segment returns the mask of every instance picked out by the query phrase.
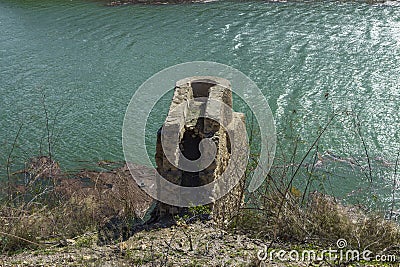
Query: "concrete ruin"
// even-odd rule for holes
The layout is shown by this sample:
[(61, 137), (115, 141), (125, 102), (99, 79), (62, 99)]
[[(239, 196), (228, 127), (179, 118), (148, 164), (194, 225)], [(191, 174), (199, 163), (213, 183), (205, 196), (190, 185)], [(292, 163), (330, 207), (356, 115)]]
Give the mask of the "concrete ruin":
[[(245, 117), (243, 113), (232, 112), (232, 94), (230, 82), (225, 79), (209, 76), (199, 76), (186, 78), (176, 82), (175, 89), (168, 115), (163, 126), (158, 133), (156, 151), (156, 161), (158, 173), (172, 183), (186, 187), (196, 187), (205, 185), (219, 178), (226, 168), (231, 158), (231, 145), (228, 132), (234, 132), (235, 140), (247, 141), (246, 131), (236, 125), (244, 125)], [(214, 219), (218, 221), (226, 221), (236, 213), (243, 200), (244, 182), (244, 175), (240, 174), (239, 183), (235, 185), (231, 191), (223, 197), (209, 204)], [(216, 152), (211, 163), (204, 169), (194, 172), (182, 170), (176, 167), (185, 158), (192, 161), (199, 159), (201, 155), (199, 148), (200, 142), (207, 137), (216, 145)], [(177, 129), (179, 133), (179, 145), (173, 142), (173, 146), (163, 147), (161, 135), (161, 129)], [(158, 211), (160, 216), (180, 213), (184, 208), (175, 207), (159, 202)], [(172, 152), (172, 161), (166, 157), (166, 150)], [(216, 118), (228, 127), (222, 127), (221, 123), (211, 118)], [(226, 105), (218, 105), (218, 101), (223, 103)]]

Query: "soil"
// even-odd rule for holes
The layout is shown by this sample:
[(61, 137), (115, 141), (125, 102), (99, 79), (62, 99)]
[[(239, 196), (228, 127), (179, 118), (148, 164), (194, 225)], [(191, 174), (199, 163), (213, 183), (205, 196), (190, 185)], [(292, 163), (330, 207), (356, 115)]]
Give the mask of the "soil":
[[(257, 259), (257, 251), (265, 246), (265, 242), (247, 236), (243, 234), (233, 234), (220, 229), (211, 221), (199, 221), (189, 224), (178, 221), (175, 225), (137, 232), (126, 241), (103, 246), (97, 245), (97, 232), (89, 233), (73, 239), (66, 240), (60, 244), (54, 244), (42, 249), (33, 251), (25, 251), (9, 256), (0, 256), (0, 266), (105, 266), (224, 266), (287, 266), (282, 263), (266, 263), (262, 265)], [(301, 264), (295, 266), (307, 266)]]

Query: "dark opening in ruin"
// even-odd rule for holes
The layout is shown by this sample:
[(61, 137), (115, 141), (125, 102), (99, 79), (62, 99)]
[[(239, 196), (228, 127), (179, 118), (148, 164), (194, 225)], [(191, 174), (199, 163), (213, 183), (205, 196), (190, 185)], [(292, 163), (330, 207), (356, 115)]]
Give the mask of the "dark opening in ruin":
[[(184, 156), (189, 160), (195, 160), (199, 159), (201, 155), (200, 153), (199, 146), (201, 139), (201, 137), (196, 134), (192, 130), (191, 132), (190, 130), (185, 132), (181, 142), (181, 148), (183, 156)], [(200, 186), (201, 184), (199, 174), (199, 172), (191, 172), (183, 171), (181, 183), (181, 186), (192, 187)]]
[(216, 85), (215, 83), (202, 81), (194, 81), (196, 82), (192, 82), (191, 85), (193, 92), (193, 96), (194, 98), (201, 97), (209, 97), (209, 89), (215, 85)]

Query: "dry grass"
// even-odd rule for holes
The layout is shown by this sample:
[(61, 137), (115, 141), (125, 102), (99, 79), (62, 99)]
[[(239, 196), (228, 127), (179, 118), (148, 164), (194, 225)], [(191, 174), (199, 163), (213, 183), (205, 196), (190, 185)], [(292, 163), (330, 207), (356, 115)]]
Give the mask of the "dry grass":
[[(0, 248), (3, 253), (10, 253), (27, 248), (39, 248), (50, 244), (59, 245), (62, 241), (82, 234), (88, 231), (101, 230), (106, 226), (110, 228), (110, 226), (118, 229), (108, 229), (109, 233), (103, 230), (103, 242), (109, 242), (123, 234), (120, 228), (125, 227), (139, 218), (143, 217), (145, 212), (152, 203), (152, 199), (139, 189), (125, 165), (116, 169), (102, 172), (84, 171), (70, 177), (63, 176), (57, 169), (57, 175), (50, 175), (51, 180), (42, 173), (38, 176), (30, 172), (30, 176), (35, 180), (26, 186), (13, 186), (13, 195), (7, 197), (8, 201), (3, 201), (0, 207), (0, 224), (2, 228), (0, 232)], [(41, 172), (44, 168), (38, 168)], [(117, 226), (113, 224), (117, 222)]]
[[(325, 167), (331, 163), (321, 155), (324, 149), (319, 146), (321, 139), (330, 126), (338, 117), (352, 119), (345, 113), (335, 113), (327, 119), (324, 125), (314, 134), (316, 139), (306, 142), (298, 131), (304, 121), (298, 117), (289, 115), (285, 124), (285, 129), (281, 129), (278, 133), (277, 149), (273, 166), (262, 186), (255, 192), (246, 194), (246, 200), (240, 211), (230, 223), (232, 229), (242, 231), (267, 242), (272, 246), (277, 243), (305, 245), (315, 245), (327, 248), (331, 247), (336, 248), (337, 239), (346, 239), (349, 249), (370, 250), (376, 254), (390, 252), (400, 258), (400, 227), (396, 222), (384, 219), (384, 214), (378, 214), (371, 209), (367, 212), (364, 206), (345, 206), (333, 196), (327, 196), (324, 184), (329, 183), (321, 167), (316, 167), (318, 162)], [(364, 159), (360, 157), (358, 163), (367, 168), (359, 168), (362, 178), (367, 177), (370, 181), (378, 177), (378, 169), (372, 169), (370, 163), (371, 159), (367, 151)], [(247, 175), (251, 175), (258, 161), (258, 151), (256, 145), (252, 150)], [(260, 130), (253, 126), (250, 131), (256, 140)], [(391, 170), (395, 178), (397, 173), (397, 161)], [(359, 135), (360, 123), (356, 120), (358, 126), (355, 130)], [(305, 191), (300, 191), (294, 185), (301, 187)], [(361, 137), (360, 143), (366, 145)], [(393, 190), (397, 189), (394, 185)]]
[(385, 252), (400, 255), (400, 226), (393, 221), (385, 220), (381, 214), (365, 214), (355, 207), (347, 207), (340, 204), (333, 198), (317, 192), (310, 193), (308, 204), (302, 207), (300, 198), (292, 193), (283, 196), (277, 192), (273, 193), (269, 192), (265, 195), (258, 196), (256, 200), (242, 209), (236, 219), (231, 225), (235, 230), (243, 231), (268, 242), (277, 243), (320, 246), (325, 247), (336, 247), (337, 239), (345, 239), (348, 243), (347, 249), (370, 250), (377, 254)]
[(3, 253), (8, 252), (14, 252), (26, 248), (39, 248), (45, 245), (44, 241), (52, 241), (56, 244), (61, 240), (67, 239), (83, 233), (89, 230), (93, 229), (94, 223), (91, 215), (91, 210), (82, 204), (81, 206), (73, 205), (70, 201), (65, 204), (51, 208), (47, 206), (38, 204), (29, 207), (19, 206), (12, 207), (12, 206), (5, 204), (0, 207), (0, 223), (2, 226), (0, 245)]
[[(92, 231), (104, 232), (103, 240), (109, 238), (121, 241), (129, 237), (129, 227), (139, 218), (143, 217), (144, 213), (152, 203), (151, 199), (138, 188), (125, 165), (116, 169), (103, 172), (83, 171), (67, 179), (57, 179), (57, 186), (46, 194), (42, 194), (47, 187), (41, 183), (35, 184), (23, 192), (13, 196), (14, 202), (6, 202), (0, 208), (0, 224), (4, 226), (0, 233), (0, 245), (3, 253), (12, 253), (27, 248), (38, 248), (44, 246), (59, 245), (62, 241)], [(293, 187), (287, 190), (288, 186), (283, 179), (275, 180), (270, 176), (264, 185), (256, 193), (247, 195), (247, 203), (234, 218), (229, 225), (233, 228), (268, 242), (292, 244), (308, 244), (334, 247), (340, 237), (346, 239), (350, 248), (368, 249), (376, 253), (399, 253), (400, 230), (397, 224), (383, 219), (381, 215), (371, 214), (367, 215), (353, 207), (344, 207), (333, 198), (317, 192), (309, 194), (305, 203), (303, 202), (302, 193)], [(102, 230), (113, 224), (117, 229), (111, 229), (109, 234)]]

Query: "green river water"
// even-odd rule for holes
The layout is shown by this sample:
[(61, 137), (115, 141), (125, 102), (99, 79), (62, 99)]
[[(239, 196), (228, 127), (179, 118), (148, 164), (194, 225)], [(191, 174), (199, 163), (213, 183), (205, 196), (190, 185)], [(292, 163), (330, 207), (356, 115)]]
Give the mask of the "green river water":
[[(0, 173), (5, 174), (6, 162), (19, 127), (23, 123), (12, 157), (12, 169), (18, 169), (27, 158), (46, 152), (47, 144), (46, 123), (43, 102), (45, 102), (53, 144), (52, 153), (64, 169), (74, 169), (99, 160), (123, 160), (121, 129), (126, 107), (135, 90), (146, 80), (160, 70), (179, 63), (191, 61), (213, 61), (229, 65), (238, 69), (251, 78), (262, 90), (274, 114), (283, 152), (290, 149), (290, 133), (296, 133), (301, 139), (297, 156), (299, 160), (334, 111), (340, 114), (322, 137), (319, 147), (322, 156), (328, 151), (343, 159), (350, 157), (360, 160), (361, 169), (345, 162), (334, 162), (323, 172), (330, 178), (326, 189), (344, 197), (354, 197), (354, 201), (362, 201), (362, 185), (366, 183), (366, 147), (373, 169), (373, 196), (387, 204), (392, 197), (394, 166), (400, 146), (399, 130), (400, 126), (400, 6), (393, 2), (371, 5), (363, 3), (318, 2), (298, 3), (244, 2), (222, 1), (203, 4), (161, 5), (134, 5), (110, 8), (98, 1), (22, 0), (1, 0), (0, 6)], [(160, 112), (156, 112), (148, 123), (150, 144), (165, 117), (169, 103), (168, 99), (160, 104)], [(353, 114), (357, 114), (364, 146), (353, 124)], [(154, 152), (154, 146), (148, 149)]]

